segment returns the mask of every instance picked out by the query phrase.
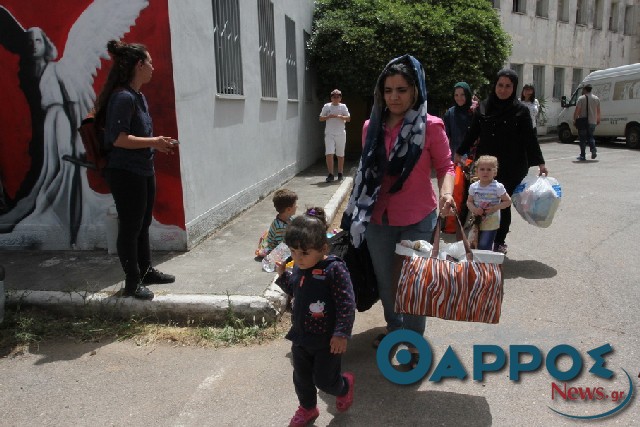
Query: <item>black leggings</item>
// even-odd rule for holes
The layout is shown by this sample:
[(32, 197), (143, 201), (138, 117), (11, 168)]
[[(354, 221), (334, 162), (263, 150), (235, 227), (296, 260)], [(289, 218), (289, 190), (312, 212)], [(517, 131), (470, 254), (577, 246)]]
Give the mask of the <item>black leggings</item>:
[(131, 287), (135, 286), (139, 280), (141, 273), (145, 273), (151, 265), (151, 253), (149, 237), (149, 230), (152, 220), (152, 212), (154, 204), (156, 191), (156, 183), (155, 176), (144, 176), (120, 169), (108, 169), (106, 175), (116, 206), (119, 222), (117, 244), (118, 255), (127, 279), (126, 284)]
[[(494, 243), (497, 245), (504, 244), (505, 242), (506, 236), (509, 231), (511, 222), (511, 206), (500, 210), (500, 224), (495, 236)], [(516, 182), (503, 182), (496, 178), (500, 182), (502, 182), (508, 195), (511, 197), (513, 194), (518, 184), (522, 181), (521, 179)]]

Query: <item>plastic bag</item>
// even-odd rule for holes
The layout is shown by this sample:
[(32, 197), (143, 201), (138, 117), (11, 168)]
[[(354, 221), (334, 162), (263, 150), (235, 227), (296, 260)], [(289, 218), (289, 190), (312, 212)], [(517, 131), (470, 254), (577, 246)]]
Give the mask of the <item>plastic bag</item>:
[[(411, 257), (411, 256), (430, 257), (432, 249), (432, 244), (423, 240), (414, 241), (404, 240), (396, 245), (395, 253), (399, 255)], [(466, 254), (463, 242), (459, 241), (447, 243), (440, 239), (439, 248), (438, 259), (462, 262), (466, 262)], [(504, 254), (502, 253), (485, 250), (479, 250), (473, 249), (474, 261), (487, 263), (502, 264), (504, 260)]]
[(262, 267), (264, 271), (269, 272), (274, 272), (275, 270), (276, 262), (283, 262), (292, 255), (291, 254), (290, 250), (285, 243), (281, 243), (277, 246), (271, 251), (268, 255), (263, 258), (262, 263)]
[(513, 205), (521, 216), (530, 224), (543, 228), (549, 227), (558, 208), (562, 195), (561, 185), (555, 178), (543, 176), (537, 176), (529, 175), (515, 188), (512, 198)]

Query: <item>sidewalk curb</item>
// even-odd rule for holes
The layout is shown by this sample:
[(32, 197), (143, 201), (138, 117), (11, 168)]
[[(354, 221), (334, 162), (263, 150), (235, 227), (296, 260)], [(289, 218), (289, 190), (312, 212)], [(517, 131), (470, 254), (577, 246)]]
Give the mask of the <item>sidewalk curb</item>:
[(263, 320), (270, 322), (274, 320), (277, 313), (270, 301), (266, 298), (255, 296), (198, 295), (176, 294), (156, 295), (153, 301), (145, 301), (132, 298), (123, 298), (111, 293), (100, 292), (94, 293), (47, 291), (12, 291), (7, 296), (7, 304), (36, 306), (63, 313), (76, 315), (88, 312), (115, 315), (119, 317), (129, 317), (133, 315), (156, 318), (160, 320), (179, 320), (183, 321), (192, 320), (217, 323), (222, 322), (231, 313), (238, 318), (249, 320)]
[[(102, 313), (124, 318), (134, 315), (162, 320), (178, 320), (182, 321), (193, 320), (209, 323), (224, 323), (230, 314), (240, 319), (251, 322), (272, 322), (283, 312), (286, 301), (286, 295), (275, 283), (276, 275), (262, 296), (194, 294), (157, 294), (152, 301), (145, 301), (132, 298), (121, 298), (113, 292), (84, 292), (38, 291), (24, 290), (7, 292), (6, 303), (9, 307), (23, 305), (41, 307), (58, 313), (74, 315), (92, 313)], [(341, 204), (350, 193), (354, 178), (346, 177), (324, 208), (328, 223), (332, 222)]]

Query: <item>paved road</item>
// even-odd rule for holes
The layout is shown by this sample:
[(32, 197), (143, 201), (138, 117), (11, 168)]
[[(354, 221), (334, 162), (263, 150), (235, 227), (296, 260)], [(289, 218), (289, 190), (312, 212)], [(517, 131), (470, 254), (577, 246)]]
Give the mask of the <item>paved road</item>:
[[(470, 380), (473, 368), (473, 345), (494, 344), (508, 351), (510, 345), (527, 344), (539, 348), (545, 356), (555, 346), (565, 343), (577, 349), (586, 365), (581, 374), (569, 387), (604, 387), (607, 392), (630, 389), (621, 368), (630, 373), (635, 390), (640, 370), (640, 291), (637, 266), (640, 201), (636, 179), (640, 176), (640, 151), (631, 151), (619, 144), (600, 147), (598, 161), (576, 162), (577, 146), (548, 143), (542, 146), (551, 175), (561, 180), (563, 199), (553, 224), (548, 229), (537, 229), (514, 215), (508, 258), (504, 266), (506, 278), (502, 320), (499, 325), (471, 324), (430, 319), (426, 335), (432, 347), (436, 363), (451, 345), (470, 376), (465, 380), (426, 381), (410, 386), (397, 386), (384, 379), (375, 365), (375, 354), (370, 344), (383, 323), (380, 305), (357, 316), (354, 335), (344, 360), (345, 367), (356, 372), (356, 403), (347, 414), (336, 414), (333, 398), (322, 395), (317, 426), (436, 426), (529, 426), (584, 425), (554, 413), (548, 407), (574, 414), (584, 415), (607, 411), (615, 406), (612, 402), (561, 402), (551, 399), (551, 384), (554, 380), (545, 368), (524, 375), (519, 382), (510, 381), (508, 368), (486, 376), (484, 382)], [(31, 425), (228, 426), (285, 426), (297, 406), (291, 379), (289, 344), (281, 340), (259, 346), (218, 349), (185, 348), (164, 344), (137, 346), (131, 342), (74, 343), (70, 342), (43, 343), (21, 357), (0, 359), (0, 425), (23, 426)], [(607, 367), (616, 373), (609, 382), (587, 372), (591, 365), (587, 351), (608, 343), (615, 349), (607, 358)], [(640, 413), (636, 389), (630, 404), (620, 413), (589, 425), (640, 426)], [(571, 367), (567, 358), (560, 359), (559, 366), (563, 371)]]

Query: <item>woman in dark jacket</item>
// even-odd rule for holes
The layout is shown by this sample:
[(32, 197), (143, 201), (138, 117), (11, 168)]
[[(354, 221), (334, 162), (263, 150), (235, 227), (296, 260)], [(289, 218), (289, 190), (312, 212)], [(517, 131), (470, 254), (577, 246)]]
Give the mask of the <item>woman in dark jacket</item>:
[(454, 97), (455, 105), (448, 109), (443, 118), (446, 133), (449, 139), (449, 143), (452, 156), (452, 161), (456, 151), (461, 144), (463, 140), (471, 121), (473, 113), (472, 102), (472, 95), (469, 85), (465, 82), (457, 82), (454, 87)]
[[(518, 76), (513, 70), (503, 69), (498, 74), (492, 91), (488, 98), (482, 102), (475, 112), (469, 129), (461, 145), (457, 150), (455, 158), (456, 162), (460, 160), (463, 155), (468, 153), (474, 142), (479, 138), (476, 150), (476, 157), (483, 155), (492, 155), (498, 158), (499, 165), (496, 180), (502, 183), (511, 197), (516, 187), (527, 174), (530, 167), (538, 165), (540, 175), (548, 173), (540, 147), (535, 136), (530, 115), (528, 108), (516, 99), (516, 90), (518, 83)], [(511, 209), (509, 207), (501, 210), (500, 226), (494, 242), (494, 250), (506, 253), (507, 247), (505, 240), (511, 221)]]

